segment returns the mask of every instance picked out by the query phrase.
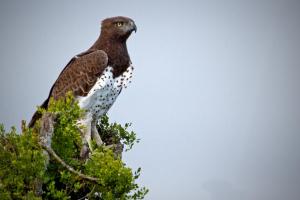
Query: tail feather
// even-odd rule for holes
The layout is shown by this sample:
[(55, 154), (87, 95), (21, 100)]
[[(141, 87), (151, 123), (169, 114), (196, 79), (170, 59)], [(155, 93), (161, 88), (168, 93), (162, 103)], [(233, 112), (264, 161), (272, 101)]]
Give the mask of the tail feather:
[[(33, 115), (30, 122), (29, 121), (28, 127), (31, 128), (35, 125), (36, 124), (34, 123), (42, 117), (42, 114), (37, 111), (33, 114)], [(46, 109), (47, 109), (49, 100), (49, 98), (47, 98), (40, 107)]]

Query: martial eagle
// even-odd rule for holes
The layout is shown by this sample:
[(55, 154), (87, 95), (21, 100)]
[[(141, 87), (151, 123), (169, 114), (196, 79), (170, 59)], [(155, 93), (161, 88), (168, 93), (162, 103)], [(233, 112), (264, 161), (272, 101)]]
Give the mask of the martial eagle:
[[(80, 107), (86, 111), (85, 116), (78, 122), (84, 126), (83, 139), (91, 149), (91, 139), (95, 140), (97, 145), (101, 145), (102, 141), (97, 131), (96, 126), (98, 119), (108, 111), (113, 104), (123, 88), (126, 88), (132, 77), (133, 67), (127, 50), (126, 41), (134, 30), (136, 33), (137, 28), (134, 21), (130, 18), (118, 16), (106, 19), (102, 21), (100, 35), (96, 42), (86, 51), (79, 54), (73, 57), (62, 71), (53, 85), (51, 89), (48, 97), (40, 107), (47, 109), (50, 97), (57, 99), (65, 96), (70, 90), (78, 101)], [(33, 126), (36, 120), (42, 117), (36, 112), (29, 123), (29, 127)]]

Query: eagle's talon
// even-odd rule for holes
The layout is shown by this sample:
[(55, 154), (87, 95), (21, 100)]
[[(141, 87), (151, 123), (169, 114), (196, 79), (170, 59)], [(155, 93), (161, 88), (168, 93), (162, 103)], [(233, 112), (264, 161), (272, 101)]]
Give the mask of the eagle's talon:
[(83, 144), (83, 145), (80, 152), (80, 158), (84, 160), (86, 160), (89, 156), (90, 151), (89, 147), (87, 143)]
[(104, 144), (98, 132), (96, 125), (97, 124), (96, 120), (92, 120), (91, 125), (91, 135), (92, 139), (94, 139), (98, 147), (102, 146)]

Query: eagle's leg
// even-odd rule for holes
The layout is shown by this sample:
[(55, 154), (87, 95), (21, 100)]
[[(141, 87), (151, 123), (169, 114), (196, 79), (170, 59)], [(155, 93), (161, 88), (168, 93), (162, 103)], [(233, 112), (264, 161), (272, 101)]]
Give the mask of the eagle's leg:
[(98, 147), (102, 146), (103, 144), (103, 142), (97, 130), (97, 126), (96, 128), (97, 123), (97, 119), (95, 118), (94, 117), (91, 123), (91, 134), (93, 141), (94, 139)]
[(87, 158), (90, 151), (92, 151), (91, 138), (91, 127), (92, 117), (91, 117), (88, 115), (82, 119), (77, 122), (77, 126), (78, 125), (80, 130), (83, 143), (83, 145), (81, 149), (80, 156), (82, 158)]

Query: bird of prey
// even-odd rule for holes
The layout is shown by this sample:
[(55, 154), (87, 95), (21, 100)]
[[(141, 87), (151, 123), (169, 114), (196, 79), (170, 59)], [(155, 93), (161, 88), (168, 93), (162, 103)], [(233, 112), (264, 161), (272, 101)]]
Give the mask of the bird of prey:
[[(85, 115), (78, 123), (84, 125), (83, 139), (91, 150), (91, 139), (95, 140), (97, 145), (101, 145), (102, 141), (97, 131), (96, 126), (98, 119), (108, 111), (113, 104), (120, 93), (131, 81), (133, 68), (127, 49), (126, 42), (132, 32), (137, 30), (135, 23), (132, 19), (121, 16), (104, 19), (102, 22), (100, 35), (96, 42), (86, 51), (74, 56), (65, 67), (53, 85), (51, 89), (48, 97), (40, 107), (47, 109), (50, 98), (58, 99), (65, 96), (70, 90), (78, 101), (80, 108), (86, 110)], [(33, 127), (35, 121), (41, 117), (36, 111), (29, 124), (29, 127)]]

